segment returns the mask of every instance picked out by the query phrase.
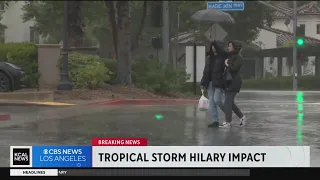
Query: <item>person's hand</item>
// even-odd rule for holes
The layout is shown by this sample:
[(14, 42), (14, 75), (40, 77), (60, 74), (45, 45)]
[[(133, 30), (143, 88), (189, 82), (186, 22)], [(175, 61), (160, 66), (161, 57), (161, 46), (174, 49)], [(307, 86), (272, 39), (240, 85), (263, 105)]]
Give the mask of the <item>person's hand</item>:
[(225, 64), (228, 68), (228, 59), (225, 60)]

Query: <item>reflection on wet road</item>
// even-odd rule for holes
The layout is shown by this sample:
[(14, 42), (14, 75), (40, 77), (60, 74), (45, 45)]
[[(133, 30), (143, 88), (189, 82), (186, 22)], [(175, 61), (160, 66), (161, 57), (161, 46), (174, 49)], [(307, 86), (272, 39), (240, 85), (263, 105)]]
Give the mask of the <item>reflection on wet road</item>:
[[(245, 113), (248, 118), (247, 125), (243, 128), (239, 128), (238, 119), (234, 116), (233, 125), (231, 129), (211, 129), (206, 127), (210, 121), (209, 116), (204, 112), (199, 112), (195, 105), (175, 106), (138, 106), (100, 107), (74, 107), (70, 108), (44, 109), (28, 110), (28, 114), (24, 112), (12, 119), (10, 123), (5, 125), (0, 123), (0, 157), (1, 166), (8, 166), (9, 162), (9, 145), (90, 145), (92, 137), (147, 137), (149, 145), (192, 145), (215, 146), (251, 146), (304, 145), (311, 146), (311, 166), (320, 166), (320, 140), (319, 136), (320, 128), (320, 93), (310, 94), (305, 93), (303, 105), (303, 109), (298, 109), (295, 94), (291, 93), (279, 93), (261, 92), (259, 93), (242, 93), (237, 99), (238, 105)], [(162, 114), (163, 118), (160, 120), (155, 119), (155, 114)], [(221, 111), (220, 116), (220, 120), (225, 120)]]

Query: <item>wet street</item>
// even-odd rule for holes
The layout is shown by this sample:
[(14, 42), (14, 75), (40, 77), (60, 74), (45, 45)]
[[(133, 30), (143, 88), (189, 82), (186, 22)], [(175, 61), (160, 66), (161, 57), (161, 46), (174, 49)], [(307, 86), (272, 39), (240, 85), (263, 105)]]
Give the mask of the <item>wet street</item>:
[[(234, 115), (231, 129), (217, 129), (207, 128), (207, 124), (212, 122), (210, 118), (205, 112), (198, 111), (196, 105), (153, 106), (84, 106), (62, 107), (38, 107), (34, 106), (22, 107), (11, 106), (0, 107), (1, 112), (11, 112), (11, 121), (0, 121), (0, 166), (9, 166), (9, 146), (16, 145), (90, 145), (93, 137), (147, 137), (149, 145), (167, 146), (174, 145), (215, 146), (253, 146), (302, 145), (311, 146), (311, 165), (320, 167), (320, 93), (304, 92), (304, 103), (296, 103), (296, 92), (282, 92), (262, 91), (260, 92), (241, 92), (236, 101), (247, 117), (247, 125), (240, 129), (238, 118)], [(220, 122), (224, 120), (223, 112), (220, 112)], [(156, 115), (162, 115), (162, 119), (155, 118)]]

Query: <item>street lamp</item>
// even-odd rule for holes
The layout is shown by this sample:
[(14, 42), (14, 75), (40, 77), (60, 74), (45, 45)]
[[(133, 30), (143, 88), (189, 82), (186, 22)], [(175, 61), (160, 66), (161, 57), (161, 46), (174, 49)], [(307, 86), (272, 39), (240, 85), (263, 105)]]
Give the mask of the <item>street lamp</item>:
[(68, 35), (68, 1), (64, 1), (64, 10), (63, 29), (63, 51), (62, 53), (63, 57), (63, 61), (62, 63), (63, 65), (61, 73), (61, 77), (60, 82), (57, 88), (59, 90), (65, 90), (69, 91), (73, 89), (73, 86), (72, 82), (70, 82), (68, 74)]

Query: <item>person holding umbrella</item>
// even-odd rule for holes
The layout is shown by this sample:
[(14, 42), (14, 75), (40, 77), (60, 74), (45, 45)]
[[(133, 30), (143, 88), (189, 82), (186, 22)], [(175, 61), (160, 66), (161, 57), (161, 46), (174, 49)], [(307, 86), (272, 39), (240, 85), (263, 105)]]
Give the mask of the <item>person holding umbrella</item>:
[(224, 105), (223, 107), (225, 115), (225, 122), (219, 127), (229, 127), (231, 126), (232, 116), (232, 110), (240, 119), (240, 126), (244, 126), (246, 118), (245, 117), (241, 111), (235, 103), (234, 100), (236, 96), (240, 91), (242, 84), (242, 79), (240, 75), (240, 71), (242, 64), (241, 60), (242, 61), (241, 51), (242, 47), (241, 44), (238, 44), (231, 41), (231, 42), (228, 43), (228, 50), (229, 52), (228, 59), (226, 59), (224, 63), (225, 67), (225, 70), (223, 74), (225, 95)]
[(206, 55), (206, 61), (203, 73), (203, 76), (200, 83), (202, 89), (206, 89), (208, 92), (209, 99), (210, 105), (212, 112), (212, 118), (213, 122), (207, 126), (210, 127), (219, 127), (219, 125), (218, 106), (223, 112), (223, 80), (222, 78), (224, 70), (224, 62), (227, 57), (227, 53), (224, 49), (224, 45), (222, 42), (218, 41), (214, 41), (210, 44), (209, 51)]

